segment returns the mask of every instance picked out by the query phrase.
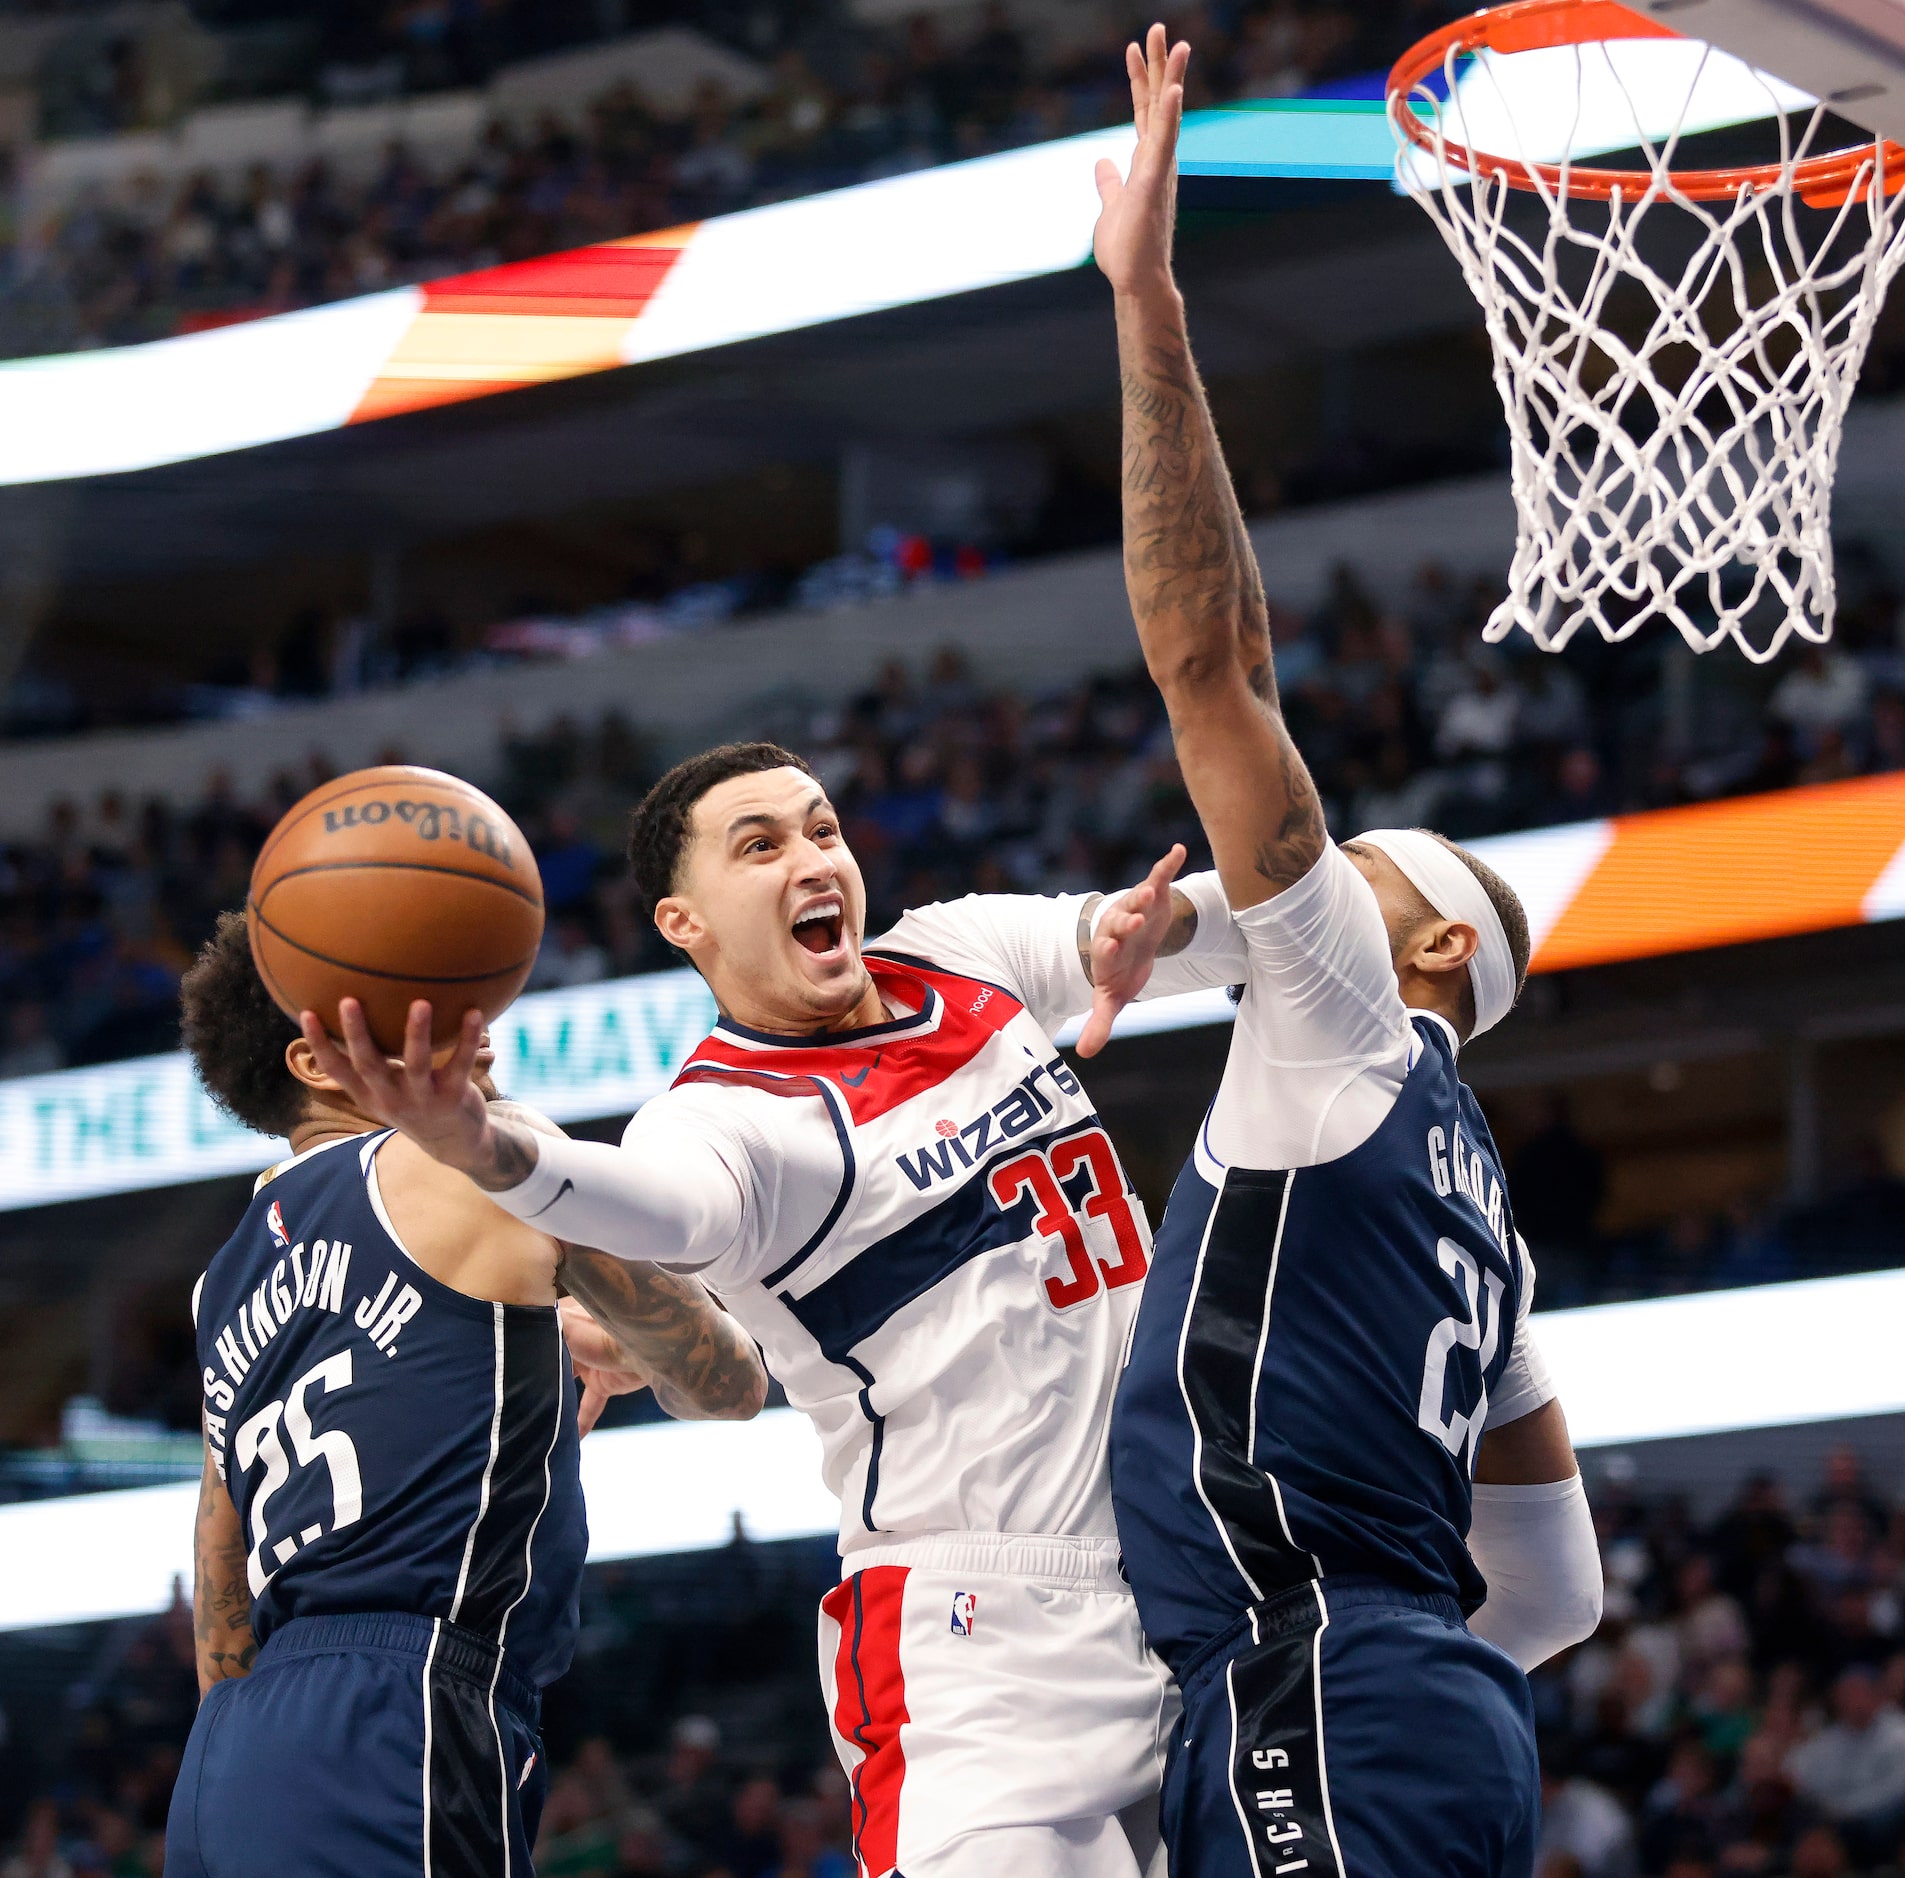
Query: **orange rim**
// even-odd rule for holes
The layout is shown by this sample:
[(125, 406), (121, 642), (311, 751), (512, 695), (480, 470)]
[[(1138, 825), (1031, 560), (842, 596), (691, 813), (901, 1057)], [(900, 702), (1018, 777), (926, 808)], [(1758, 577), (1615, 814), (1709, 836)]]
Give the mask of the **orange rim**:
[[(1508, 4), (1476, 12), (1423, 38), (1397, 61), (1387, 80), (1389, 113), (1400, 135), (1457, 169), (1526, 190), (1543, 190), (1603, 200), (1618, 192), (1627, 200), (1656, 186), (1650, 171), (1533, 163), (1476, 151), (1441, 137), (1411, 107), (1412, 94), (1451, 57), (1487, 50), (1504, 54), (1615, 40), (1682, 37), (1670, 28), (1611, 0), (1509, 0)], [(1691, 200), (1731, 199), (1744, 189), (1760, 192), (1781, 188), (1789, 181), (1809, 206), (1842, 204), (1865, 172), (1879, 168), (1886, 195), (1905, 187), (1905, 147), (1879, 137), (1868, 143), (1786, 164), (1777, 162), (1741, 167), (1668, 171), (1675, 191)]]

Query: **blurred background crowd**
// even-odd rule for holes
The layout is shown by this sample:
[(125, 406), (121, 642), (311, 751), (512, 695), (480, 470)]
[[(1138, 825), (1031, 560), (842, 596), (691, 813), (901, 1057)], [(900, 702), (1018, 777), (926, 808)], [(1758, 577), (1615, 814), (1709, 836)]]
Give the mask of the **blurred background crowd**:
[[(1692, 660), (1676, 643), (1578, 647), (1567, 661), (1478, 643), (1493, 592), (1425, 566), (1402, 607), (1380, 608), (1348, 566), (1312, 613), (1276, 608), (1273, 629), (1279, 687), (1339, 838), (1367, 826), (1434, 824), (1458, 839), (1905, 768), (1905, 673), (1897, 595), (1851, 551), (1840, 556), (1845, 593), (1836, 643), (1806, 650), (1776, 671)], [(1177, 840), (1200, 862), (1203, 844), (1170, 747), (1159, 698), (1140, 668), (1110, 671), (1063, 689), (1021, 692), (981, 683), (956, 647), (890, 664), (842, 709), (814, 713), (796, 700), (764, 701), (750, 725), (805, 753), (832, 791), (868, 884), (871, 932), (910, 906), (974, 891), (1063, 892), (1126, 884)], [(176, 978), (221, 909), (242, 903), (253, 855), (279, 814), (332, 768), (317, 752), (249, 802), (215, 774), (196, 803), (134, 802), (110, 789), (91, 804), (57, 801), (43, 837), (0, 844), (0, 1075), (16, 1075), (171, 1047)], [(516, 814), (540, 859), (551, 921), (532, 987), (585, 983), (676, 963), (635, 902), (621, 857), (625, 815), (658, 770), (656, 753), (619, 714), (500, 726), (489, 773), (475, 776)]]
[[(1905, 1522), (1896, 1487), (1841, 1448), (1794, 1494), (1772, 1473), (1754, 1473), (1698, 1511), (1686, 1497), (1639, 1491), (1619, 1461), (1597, 1469), (1592, 1492), (1607, 1582), (1606, 1616), (1597, 1636), (1534, 1675), (1546, 1819), (1536, 1878), (1898, 1878), (1905, 1866)], [(550, 1693), (544, 1733), (554, 1769), (536, 1862), (544, 1878), (847, 1878), (848, 1789), (825, 1741), (811, 1680), (812, 1606), (834, 1571), (827, 1541), (758, 1546), (741, 1537), (719, 1552), (591, 1570), (578, 1667)], [(182, 1603), (160, 1619), (0, 1639), (0, 1696), (12, 1728), (0, 1756), (12, 1802), (3, 1878), (159, 1878), (164, 1808), (195, 1698), (189, 1612)], [(29, 1707), (42, 1687), (60, 1696), (45, 1714)]]
[[(666, 103), (636, 73), (566, 111), (532, 110), (493, 117), (468, 150), (436, 151), (393, 136), (368, 172), (318, 159), (171, 175), (139, 169), (17, 218), (8, 289), (19, 352), (123, 343), (463, 272), (1099, 127), (1129, 114), (1118, 49), (1139, 18), (1088, 6), (1031, 33), (998, 3), (957, 21), (824, 4), (769, 9), (720, 4), (630, 9), (621, 1), (547, 8), (498, 0), (397, 0), (397, 4), (314, 9), (298, 66), (316, 102), (356, 104), (482, 86), (512, 63), (675, 17), (738, 59)], [(1419, 3), (1351, 8), (1319, 0), (1213, 0), (1179, 21), (1199, 47), (1190, 103), (1293, 94), (1383, 64), (1399, 18), (1435, 13)], [(151, 130), (182, 102), (177, 87), (156, 86), (136, 35), (125, 34), (90, 66), (94, 83), (60, 92), (52, 124), (94, 133)]]

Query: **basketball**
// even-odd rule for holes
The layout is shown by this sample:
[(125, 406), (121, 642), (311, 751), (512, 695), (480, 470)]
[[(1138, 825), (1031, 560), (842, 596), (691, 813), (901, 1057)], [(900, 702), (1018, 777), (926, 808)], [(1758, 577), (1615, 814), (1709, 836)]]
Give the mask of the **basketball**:
[(251, 873), (246, 915), (253, 958), (271, 996), (291, 1016), (312, 1009), (335, 1036), (341, 998), (358, 998), (377, 1044), (392, 1055), (401, 1051), (408, 1006), (419, 998), (433, 1004), (433, 1042), (450, 1042), (469, 1007), (493, 1019), (520, 993), (537, 954), (545, 918), (537, 863), (512, 819), (480, 791), (450, 775), (420, 767), (390, 766), (355, 771), (311, 792), (284, 815), (265, 842)]

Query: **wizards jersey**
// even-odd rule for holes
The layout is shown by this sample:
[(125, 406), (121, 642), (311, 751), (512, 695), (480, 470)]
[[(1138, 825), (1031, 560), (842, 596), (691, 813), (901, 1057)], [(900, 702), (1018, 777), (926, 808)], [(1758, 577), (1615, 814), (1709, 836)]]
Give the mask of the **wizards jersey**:
[(194, 1303), (208, 1442), (240, 1516), (258, 1641), (294, 1617), (392, 1611), (448, 1620), (503, 1648), (523, 1679), (544, 1686), (567, 1668), (574, 1640), (586, 1537), (571, 1370), (555, 1310), (484, 1302), (443, 1285), (410, 1259), (387, 1219), (377, 1187), (376, 1155), (388, 1132), (328, 1144), (286, 1163), (262, 1181), (237, 1231), (210, 1262)]
[(1115, 1412), (1111, 1459), (1119, 1535), (1149, 1641), (1175, 1669), (1253, 1606), (1305, 1580), (1356, 1573), (1477, 1608), (1487, 1589), (1466, 1550), (1474, 1459), (1492, 1390), (1509, 1365), (1526, 1270), (1509, 1211), (1499, 1158), (1477, 1103), (1457, 1075), (1450, 1033), (1434, 1018), (1417, 1016), (1418, 1055), (1388, 1116), (1360, 1146), (1335, 1160), (1290, 1172), (1217, 1166), (1200, 1151), (1185, 1167), (1170, 1202)]
[[(970, 1532), (1114, 1536), (1104, 1456), (1111, 1398), (1149, 1254), (1149, 1228), (1097, 1113), (1026, 999), (1037, 994), (884, 947), (865, 961), (888, 1006), (911, 1014), (816, 1042), (752, 1032), (723, 1020), (652, 1109), (702, 1130), (752, 1182), (762, 1214), (788, 1213), (776, 1194), (807, 1167), (821, 1179), (794, 1226), (764, 1228), (760, 1243), (703, 1269), (706, 1280), (763, 1348), (771, 1370), (821, 1434), (826, 1482), (841, 1496), (843, 1554), (883, 1536)], [(978, 949), (957, 943), (956, 906), (910, 915), (888, 942), (915, 941), (971, 967)], [(1071, 911), (1028, 901), (1032, 918), (1070, 944)], [(637, 1149), (645, 1117), (637, 1117), (626, 1140)]]

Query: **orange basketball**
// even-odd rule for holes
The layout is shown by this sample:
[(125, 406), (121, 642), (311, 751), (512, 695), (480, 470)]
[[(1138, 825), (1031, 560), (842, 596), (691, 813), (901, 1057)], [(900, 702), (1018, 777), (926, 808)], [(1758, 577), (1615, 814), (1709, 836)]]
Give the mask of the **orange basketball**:
[(512, 820), (483, 793), (452, 776), (420, 767), (390, 766), (355, 771), (313, 791), (286, 813), (265, 843), (252, 872), (247, 910), (252, 956), (272, 997), (292, 1016), (310, 1008), (337, 1035), (339, 1000), (348, 995), (361, 1001), (375, 1041), (388, 1053), (399, 1053), (409, 1004), (423, 998), (433, 1005), (435, 1042), (449, 1042), (472, 1006), (493, 1019), (520, 993), (536, 957), (545, 918), (538, 864)]

